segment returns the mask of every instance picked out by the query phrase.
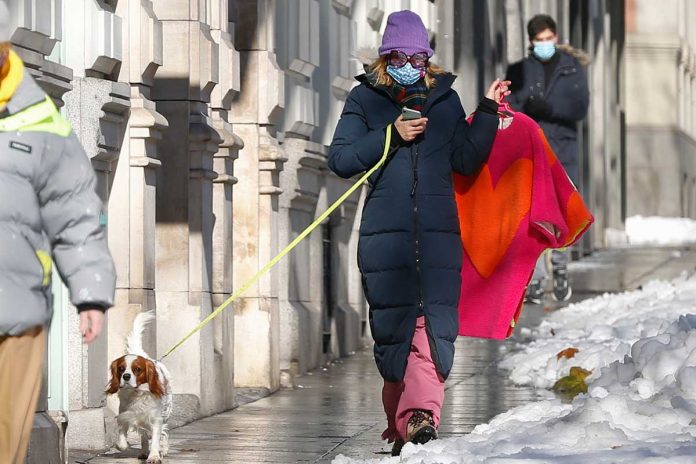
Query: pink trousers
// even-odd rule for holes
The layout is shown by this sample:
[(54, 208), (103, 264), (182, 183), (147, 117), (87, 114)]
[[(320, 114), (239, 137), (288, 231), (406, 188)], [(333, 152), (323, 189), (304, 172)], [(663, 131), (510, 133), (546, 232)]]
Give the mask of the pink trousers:
[(403, 382), (384, 382), (382, 393), (383, 406), (387, 417), (388, 428), (382, 433), (382, 438), (392, 442), (399, 438), (405, 439), (408, 421), (413, 410), (419, 409), (432, 412), (436, 428), (439, 424), (440, 414), (444, 398), (444, 380), (437, 372), (432, 357), (426, 331), (424, 317), (418, 317), (415, 334), (413, 339)]

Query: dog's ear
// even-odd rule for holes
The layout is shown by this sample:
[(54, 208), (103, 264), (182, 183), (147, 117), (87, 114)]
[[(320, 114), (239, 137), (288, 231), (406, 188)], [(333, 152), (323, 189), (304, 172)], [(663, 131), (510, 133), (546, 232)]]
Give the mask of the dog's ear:
[(118, 358), (112, 362), (110, 367), (111, 377), (105, 391), (106, 394), (113, 394), (117, 393), (120, 387), (120, 376), (118, 372), (118, 367), (123, 358)]
[(145, 364), (146, 368), (146, 375), (147, 381), (149, 388), (150, 393), (158, 397), (162, 397), (165, 393), (165, 388), (162, 382), (158, 373), (155, 365), (153, 361), (147, 360)]

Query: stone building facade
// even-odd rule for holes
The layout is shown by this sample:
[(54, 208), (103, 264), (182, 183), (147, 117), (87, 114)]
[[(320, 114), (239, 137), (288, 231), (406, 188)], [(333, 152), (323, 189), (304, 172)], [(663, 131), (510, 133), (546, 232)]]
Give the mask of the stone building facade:
[[(622, 58), (615, 48), (623, 17), (623, 1), (495, 0), (9, 0), (16, 29), (12, 39), (31, 72), (62, 107), (91, 158), (99, 180), (98, 189), (108, 211), (108, 239), (118, 272), (117, 297), (102, 338), (89, 347), (80, 344), (77, 317), (62, 286), (55, 283), (56, 315), (51, 330), (45, 393), (39, 408), (63, 426), (70, 448), (101, 449), (114, 443), (116, 400), (104, 397), (109, 361), (123, 354), (125, 338), (138, 311), (156, 310), (156, 321), (145, 335), (145, 347), (157, 358), (266, 264), (352, 184), (327, 171), (327, 149), (346, 96), (365, 59), (376, 51), (389, 12), (407, 8), (419, 13), (430, 31), (436, 61), (459, 76), (455, 84), (467, 112), (473, 111), (489, 80), (503, 75), (507, 64), (525, 56), (527, 18), (543, 10), (558, 16), (561, 38), (587, 48), (595, 61), (590, 70), (593, 93), (591, 121), (584, 123), (586, 168), (584, 187), (599, 218), (598, 228), (621, 227), (625, 191), (609, 192), (605, 185), (623, 176), (625, 163), (611, 161), (623, 151), (616, 129), (622, 120), (622, 92), (616, 92)], [(211, 323), (167, 359), (175, 396), (173, 426), (235, 407), (238, 389), (257, 388), (269, 392), (293, 385), (295, 377), (362, 348), (369, 340), (368, 313), (355, 260), (362, 191), (358, 191), (291, 253)], [(38, 454), (46, 446), (32, 448), (34, 462), (51, 462)], [(52, 424), (43, 413), (36, 437)], [(604, 246), (601, 231), (586, 246)]]
[(643, 0), (627, 0), (626, 13), (626, 122), (627, 126), (626, 143), (628, 153), (628, 189), (635, 194), (627, 199), (628, 214), (696, 217), (696, 32), (693, 25), (696, 20), (696, 3), (683, 0), (669, 0), (658, 2)]

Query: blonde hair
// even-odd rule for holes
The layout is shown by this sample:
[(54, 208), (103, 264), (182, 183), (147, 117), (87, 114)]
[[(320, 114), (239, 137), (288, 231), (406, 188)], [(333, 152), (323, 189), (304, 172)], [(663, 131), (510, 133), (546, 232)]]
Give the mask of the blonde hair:
[[(387, 73), (388, 55), (382, 55), (371, 64), (368, 66), (369, 72), (373, 74), (376, 78), (375, 85), (389, 87), (394, 84), (393, 78)], [(437, 76), (447, 73), (444, 69), (432, 63), (428, 62), (426, 73), (424, 79), (426, 85), (428, 89), (434, 88), (437, 83)]]

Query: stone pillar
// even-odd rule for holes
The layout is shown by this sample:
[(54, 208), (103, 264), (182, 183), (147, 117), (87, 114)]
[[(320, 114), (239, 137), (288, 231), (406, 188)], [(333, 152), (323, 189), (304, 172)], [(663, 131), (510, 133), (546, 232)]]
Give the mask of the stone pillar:
[[(361, 348), (363, 344), (368, 317), (367, 306), (362, 287), (361, 278), (357, 265), (357, 253), (358, 233), (360, 221), (359, 204), (360, 195), (367, 189), (359, 190), (346, 200), (339, 210), (332, 217), (331, 224), (332, 230), (332, 246), (333, 262), (331, 263), (334, 294), (333, 298), (335, 326), (333, 338), (335, 338), (335, 354), (342, 357), (350, 355)], [(332, 186), (327, 191), (327, 198), (329, 205), (349, 188), (350, 183), (338, 182), (332, 182)], [(340, 186), (343, 190), (335, 189)]]
[[(277, 265), (279, 274), (280, 325), (285, 329), (280, 332), (280, 367), (283, 373), (283, 387), (293, 386), (294, 376), (319, 367), (323, 361), (322, 339), (323, 327), (323, 294), (322, 230), (320, 226), (295, 248), (293, 252)], [(279, 237), (283, 244), (291, 243), (319, 214), (318, 201), (323, 188), (326, 165), (323, 146), (295, 138), (285, 140), (284, 150), (292, 155), (286, 163), (281, 181), (283, 193), (280, 197)]]
[[(122, 61), (119, 74), (131, 103), (129, 116), (125, 130), (125, 136), (111, 186), (109, 213), (110, 244), (117, 271), (116, 305), (109, 311), (108, 361), (125, 354), (125, 337), (131, 330), (134, 317), (140, 312), (156, 308), (154, 293), (155, 283), (155, 211), (156, 173), (161, 163), (158, 159), (157, 143), (167, 125), (166, 119), (156, 111), (154, 103), (149, 98), (155, 72), (162, 63), (162, 30), (149, 0), (128, 0), (119, 2), (116, 12), (122, 21), (121, 50)], [(108, 409), (104, 413), (106, 441), (102, 446), (112, 445), (116, 436), (116, 424), (113, 418), (118, 412), (118, 399), (110, 396), (107, 400)], [(155, 354), (155, 326), (144, 335), (144, 347), (150, 353)]]
[[(279, 196), (282, 192), (279, 181), (279, 175), (287, 159), (285, 152), (278, 145), (277, 140), (263, 133), (259, 139), (258, 162), (259, 190), (258, 221), (259, 233), (257, 237), (258, 243), (258, 267), (264, 266), (287, 244), (279, 242), (278, 226), (279, 216)], [(278, 293), (279, 289), (278, 269), (277, 268), (259, 278), (259, 297), (257, 301), (260, 318), (254, 318), (258, 335), (262, 337), (256, 345), (261, 354), (261, 358), (257, 360), (257, 364), (266, 377), (264, 386), (272, 390), (278, 389), (280, 380), (279, 357), (279, 345), (280, 333)], [(236, 359), (242, 363), (242, 357)]]
[[(211, 105), (213, 126), (220, 136), (221, 141), (214, 159), (213, 169), (217, 175), (213, 187), (213, 213), (214, 219), (212, 243), (213, 247), (213, 307), (217, 307), (225, 301), (234, 290), (233, 283), (233, 226), (232, 222), (233, 188), (238, 181), (234, 174), (234, 163), (238, 156), (238, 152), (244, 145), (242, 139), (234, 133), (229, 115), (232, 99), (240, 92), (240, 65), (239, 54), (233, 44), (233, 38), (228, 30), (230, 26), (227, 1), (217, 1), (212, 3), (211, 16), (211, 35), (219, 46), (219, 84), (213, 90), (211, 97)], [(213, 320), (215, 361), (220, 364), (221, 380), (224, 386), (220, 400), (224, 408), (234, 407), (234, 320), (233, 307), (230, 306)]]
[[(152, 97), (157, 109), (170, 123), (159, 145), (162, 165), (157, 182), (156, 235), (157, 324), (158, 328), (157, 354), (161, 355), (211, 312), (213, 304), (213, 181), (219, 176), (215, 170), (213, 157), (222, 141), (211, 116), (211, 93), (219, 81), (219, 47), (212, 35), (210, 24), (212, 2), (195, 0), (154, 0), (154, 11), (162, 23), (163, 35), (163, 64), (154, 80)], [(227, 396), (224, 369), (216, 360), (214, 331), (212, 323), (196, 334), (166, 360), (172, 373), (175, 398), (174, 425), (225, 409), (222, 398)]]
[[(116, 174), (127, 126), (130, 107), (130, 90), (128, 84), (116, 81), (122, 61), (122, 45), (120, 40), (122, 32), (122, 20), (106, 7), (95, 2), (83, 1), (72, 6), (70, 13), (63, 18), (65, 28), (60, 50), (66, 64), (74, 70), (73, 90), (65, 96), (66, 107), (65, 113), (82, 145), (90, 158), (97, 177), (97, 191), (103, 202), (107, 219)], [(99, 339), (90, 346), (83, 345), (79, 333), (79, 317), (72, 307), (70, 313), (70, 411), (68, 433), (68, 447), (101, 449), (110, 441), (106, 434), (103, 386), (107, 380), (109, 357), (110, 334), (108, 322)], [(114, 231), (113, 224), (109, 224), (107, 231)], [(112, 255), (117, 257), (118, 253), (112, 248)], [(114, 313), (118, 314), (118, 300)], [(113, 235), (120, 236), (119, 230)]]
[[(692, 50), (696, 49), (696, 39), (687, 31), (696, 15), (696, 10), (690, 2), (672, 1), (659, 3), (642, 0), (633, 0), (626, 9), (626, 29), (625, 74), (627, 216), (638, 215), (682, 216), (688, 213), (692, 187), (696, 181), (696, 165), (693, 154), (696, 149), (696, 134), (692, 129), (694, 117)], [(658, 92), (645, 92), (647, 88), (661, 90)], [(669, 31), (666, 35), (659, 31)]]
[[(231, 5), (230, 18), (234, 22), (235, 44), (240, 53), (241, 92), (232, 105), (230, 117), (235, 132), (245, 143), (235, 164), (235, 172), (240, 181), (235, 187), (233, 211), (233, 224), (235, 265), (233, 276), (233, 287), (237, 290), (278, 252), (278, 214), (279, 174), (286, 157), (273, 136), (275, 123), (282, 114), (284, 105), (284, 86), (283, 75), (278, 69), (273, 51), (274, 25), (275, 17), (273, 8), (276, 3), (266, 0), (241, 0)], [(235, 385), (242, 387), (260, 387), (275, 391), (279, 385), (279, 360), (278, 269), (273, 269), (234, 304), (234, 333)]]

